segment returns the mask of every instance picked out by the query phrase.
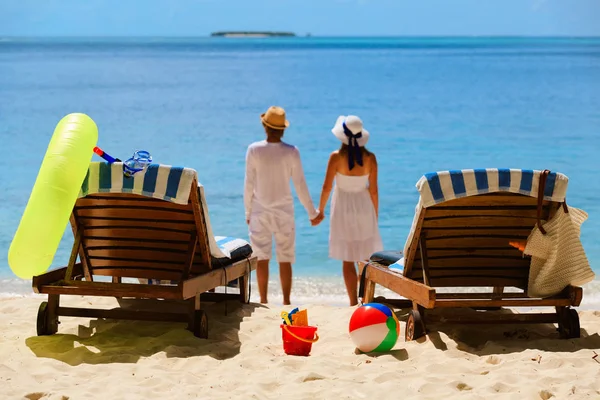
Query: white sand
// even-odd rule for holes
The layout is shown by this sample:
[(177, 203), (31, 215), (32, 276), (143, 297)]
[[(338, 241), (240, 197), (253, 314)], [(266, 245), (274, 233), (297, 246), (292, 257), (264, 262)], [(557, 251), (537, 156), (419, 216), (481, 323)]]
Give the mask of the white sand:
[[(37, 338), (35, 328), (37, 309), (42, 298), (0, 299), (0, 399), (230, 399), (431, 399), (450, 398), (473, 399), (567, 399), (600, 398), (600, 361), (593, 360), (594, 350), (600, 348), (600, 311), (581, 311), (582, 339), (562, 341), (550, 325), (458, 326), (435, 326), (436, 330), (425, 341), (405, 343), (403, 337), (405, 322), (401, 321), (401, 337), (392, 352), (378, 355), (357, 354), (348, 333), (348, 322), (354, 308), (338, 308), (321, 305), (299, 305), (308, 309), (310, 323), (317, 326), (321, 339), (315, 344), (310, 357), (287, 356), (283, 353), (279, 316), (282, 306), (263, 307), (256, 304), (241, 306), (233, 302), (227, 303), (228, 315), (224, 316), (225, 304), (205, 304), (210, 327), (208, 340), (197, 339), (180, 323), (166, 323), (94, 320), (62, 317), (58, 335)], [(63, 306), (80, 306), (89, 303), (96, 307), (109, 308), (118, 304), (114, 298), (86, 298), (71, 296), (60, 298)]]

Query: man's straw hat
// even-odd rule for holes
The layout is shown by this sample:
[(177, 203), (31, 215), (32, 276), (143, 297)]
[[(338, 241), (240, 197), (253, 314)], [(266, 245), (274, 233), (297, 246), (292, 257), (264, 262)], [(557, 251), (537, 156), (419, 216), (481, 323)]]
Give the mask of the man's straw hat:
[(284, 109), (280, 107), (276, 106), (271, 106), (267, 111), (260, 116), (262, 121), (265, 125), (274, 129), (279, 129), (283, 130), (289, 127), (289, 122), (286, 118), (286, 114)]

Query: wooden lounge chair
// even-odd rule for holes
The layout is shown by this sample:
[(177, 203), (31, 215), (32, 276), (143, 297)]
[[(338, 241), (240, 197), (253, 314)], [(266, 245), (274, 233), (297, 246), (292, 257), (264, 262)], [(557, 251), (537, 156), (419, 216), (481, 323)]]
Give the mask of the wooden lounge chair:
[[(508, 241), (525, 241), (537, 222), (549, 219), (565, 202), (567, 177), (561, 174), (527, 170), (489, 170), (448, 171), (424, 175), (416, 185), (421, 195), (411, 230), (402, 253), (383, 252), (373, 256), (369, 262), (359, 263), (361, 278), (360, 294), (364, 303), (373, 302), (376, 284), (386, 287), (408, 300), (378, 298), (374, 300), (410, 308), (405, 335), (407, 341), (426, 335), (425, 310), (437, 308), (474, 308), (488, 311), (457, 315), (454, 321), (462, 323), (493, 323), (510, 322), (533, 323), (557, 323), (561, 338), (576, 338), (580, 336), (578, 313), (569, 307), (579, 305), (582, 299), (582, 288), (568, 285), (560, 294), (547, 298), (530, 298), (527, 293), (530, 261), (520, 250), (510, 245)], [(512, 314), (495, 312), (502, 307), (535, 307), (553, 306), (557, 312)], [(450, 313), (444, 313), (444, 321), (452, 321)], [(467, 293), (457, 291), (458, 287), (471, 289)], [(435, 289), (446, 288), (441, 293)]]
[[(34, 292), (48, 295), (48, 301), (41, 304), (37, 319), (37, 335), (50, 335), (57, 332), (59, 316), (188, 322), (188, 328), (197, 337), (208, 338), (208, 323), (206, 315), (200, 308), (200, 297), (224, 295), (217, 293), (205, 293), (239, 278), (240, 300), (248, 303), (250, 274), (256, 267), (256, 258), (251, 257), (252, 249), (246, 244), (228, 254), (227, 249), (219, 247), (213, 236), (202, 186), (198, 185), (196, 170), (154, 165), (130, 178), (123, 178), (122, 164), (92, 163), (70, 219), (74, 241), (68, 265), (34, 277), (32, 283)], [(163, 299), (181, 301), (182, 313), (172, 313), (128, 310), (123, 308), (108, 310), (62, 307), (59, 301), (61, 295), (110, 296), (121, 298)], [(130, 283), (124, 283), (122, 278), (133, 278)], [(147, 284), (156, 281), (160, 284)]]

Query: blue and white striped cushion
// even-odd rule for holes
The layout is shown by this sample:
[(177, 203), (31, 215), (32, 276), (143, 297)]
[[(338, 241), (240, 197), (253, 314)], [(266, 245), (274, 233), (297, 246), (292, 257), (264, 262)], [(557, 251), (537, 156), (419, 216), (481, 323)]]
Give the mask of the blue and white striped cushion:
[[(538, 194), (539, 177), (542, 171), (534, 170), (508, 169), (466, 169), (464, 170), (456, 170), (436, 172), (426, 174), (417, 182), (416, 186), (420, 193), (422, 207), (427, 207), (457, 198), (495, 192), (508, 192), (517, 193), (537, 198)], [(545, 200), (561, 202), (565, 199), (569, 179), (561, 173), (552, 172), (548, 174), (544, 195)]]
[(216, 239), (217, 244), (223, 253), (230, 257), (232, 253), (236, 250), (249, 245), (247, 241), (239, 238), (220, 236), (215, 236), (215, 241)]
[(193, 180), (198, 176), (194, 169), (157, 164), (150, 164), (146, 170), (137, 173), (131, 177), (124, 177), (122, 163), (92, 162), (89, 167), (88, 172), (82, 186), (79, 197), (83, 197), (89, 194), (98, 193), (131, 193), (159, 199), (179, 204), (187, 204)]

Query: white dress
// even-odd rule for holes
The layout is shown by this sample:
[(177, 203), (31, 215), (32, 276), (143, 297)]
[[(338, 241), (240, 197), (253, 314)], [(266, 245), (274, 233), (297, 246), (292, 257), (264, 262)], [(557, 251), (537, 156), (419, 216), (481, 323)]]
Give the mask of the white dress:
[(383, 246), (379, 231), (374, 207), (368, 189), (368, 181), (369, 175), (357, 176), (350, 176), (336, 173), (335, 186), (332, 199), (331, 208), (329, 246), (330, 244), (329, 256), (335, 259), (354, 262), (366, 260), (375, 252), (383, 250)]

